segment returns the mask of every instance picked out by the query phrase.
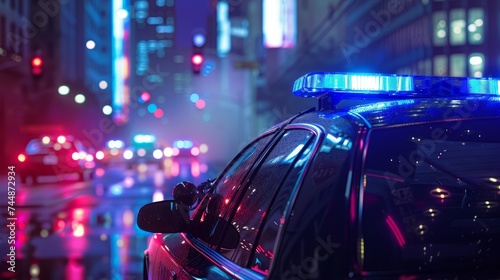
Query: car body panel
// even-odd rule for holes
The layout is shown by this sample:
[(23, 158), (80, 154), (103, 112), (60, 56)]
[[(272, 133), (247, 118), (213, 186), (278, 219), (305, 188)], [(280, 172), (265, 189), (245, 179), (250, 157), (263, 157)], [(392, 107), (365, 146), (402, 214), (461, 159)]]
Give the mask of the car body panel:
[[(387, 161), (394, 151), (407, 156), (417, 149), (410, 146), (401, 148), (404, 138), (414, 128), (436, 144), (440, 143), (443, 134), (435, 134), (433, 128), (445, 128), (452, 140), (473, 139), (466, 135), (470, 131), (481, 132), (477, 141), (498, 143), (498, 137), (490, 132), (500, 125), (500, 98), (479, 96), (459, 98), (421, 98), (384, 101), (335, 110), (308, 110), (272, 128), (272, 132), (278, 136), (270, 141), (249, 171), (241, 180), (245, 182), (233, 196), (241, 198), (231, 202), (231, 207), (219, 214), (230, 222), (234, 217), (234, 209), (239, 205), (248, 185), (247, 180), (252, 180), (255, 172), (288, 130), (309, 127), (315, 134), (313, 158), (309, 159), (295, 185), (286, 187), (283, 180), (275, 195), (287, 203), (276, 222), (280, 224), (270, 264), (266, 271), (260, 271), (259, 263), (252, 263), (252, 258), (265, 255), (254, 248), (248, 264), (240, 266), (228, 260), (234, 257), (215, 245), (208, 246), (198, 239), (182, 234), (170, 234), (157, 252), (154, 267), (162, 263), (176, 263), (171, 265), (181, 279), (227, 279), (231, 278), (252, 279), (266, 278), (275, 279), (323, 279), (340, 278), (371, 279), (443, 279), (460, 276), (486, 278), (494, 278), (500, 274), (497, 268), (485, 266), (479, 270), (449, 271), (438, 271), (428, 265), (429, 270), (423, 275), (414, 270), (407, 272), (396, 269), (381, 270), (365, 269), (364, 249), (365, 243), (363, 229), (366, 225), (363, 215), (368, 217), (370, 213), (363, 212), (366, 203), (372, 198), (365, 188), (371, 186), (376, 177), (365, 168), (377, 167), (376, 159), (381, 162)], [(410, 226), (398, 237), (396, 227), (405, 223), (396, 216), (392, 219), (376, 220), (373, 215), (373, 227), (390, 228), (394, 230), (388, 233), (389, 242), (401, 242), (400, 237), (408, 238)], [(497, 230), (498, 212), (490, 209), (484, 221), (490, 230)], [(422, 201), (434, 189), (423, 185), (420, 192), (415, 191), (414, 196)], [(494, 191), (486, 202), (482, 202), (484, 206), (500, 204)], [(376, 146), (383, 142), (389, 152), (372, 150), (370, 145)], [(404, 179), (408, 177), (395, 164), (391, 170)], [(429, 243), (419, 249), (432, 251)], [(373, 252), (373, 241), (369, 241), (371, 248), (366, 247), (367, 251)], [(393, 131), (399, 131), (394, 137), (385, 137)], [(435, 260), (440, 260), (440, 256), (434, 255)], [(482, 250), (492, 249), (485, 245)], [(484, 122), (479, 127), (476, 122)]]

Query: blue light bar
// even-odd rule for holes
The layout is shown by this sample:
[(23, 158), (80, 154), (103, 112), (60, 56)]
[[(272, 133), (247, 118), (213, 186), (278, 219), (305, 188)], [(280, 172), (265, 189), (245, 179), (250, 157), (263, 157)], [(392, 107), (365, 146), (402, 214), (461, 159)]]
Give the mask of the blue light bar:
[(421, 76), (357, 73), (333, 73), (313, 72), (305, 75), (296, 80), (293, 87), (293, 94), (297, 96), (318, 98), (331, 93), (356, 97), (369, 97), (366, 95), (389, 96), (428, 97), (459, 95), (481, 94), (494, 95), (500, 95), (500, 80), (491, 78), (449, 77), (441, 77)]

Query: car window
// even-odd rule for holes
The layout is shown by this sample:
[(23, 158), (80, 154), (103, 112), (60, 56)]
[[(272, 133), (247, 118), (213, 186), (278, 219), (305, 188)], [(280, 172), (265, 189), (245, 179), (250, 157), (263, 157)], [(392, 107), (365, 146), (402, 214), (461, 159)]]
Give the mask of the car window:
[(256, 271), (267, 275), (270, 265), (275, 253), (274, 249), (278, 236), (279, 227), (284, 223), (284, 212), (286, 207), (290, 202), (290, 197), (293, 190), (299, 183), (299, 179), (306, 164), (312, 153), (314, 145), (309, 143), (303, 147), (302, 153), (298, 154), (292, 169), (290, 170), (276, 196), (274, 197), (268, 212), (261, 225), (254, 247), (253, 254), (250, 258), (249, 267)]
[(490, 129), (500, 124), (498, 120), (475, 120), (473, 121), (447, 122), (380, 130), (373, 132), (367, 154), (365, 178), (366, 182), (362, 205), (362, 253), (361, 258), (365, 270), (370, 271), (404, 270), (421, 272), (452, 269), (471, 269), (478, 270), (490, 268), (498, 264), (500, 257), (500, 200), (498, 193), (500, 182), (500, 135)]
[(267, 146), (269, 142), (272, 138), (272, 134), (270, 134), (258, 139), (245, 148), (228, 166), (216, 182), (215, 189), (215, 193), (223, 196), (225, 201), (221, 209), (215, 210), (220, 214), (225, 209), (224, 205), (228, 205), (235, 193), (241, 185), (247, 173)]
[[(314, 135), (311, 131), (305, 130), (290, 130), (285, 133), (277, 144), (266, 157), (251, 180), (237, 209), (231, 222), (240, 233), (240, 246), (230, 251), (221, 251), (225, 256), (240, 266), (246, 266), (249, 260), (250, 255), (254, 247), (260, 226), (269, 211), (269, 207), (279, 187), (283, 182), (291, 168), (309, 145), (310, 141)], [(272, 255), (272, 245), (265, 244), (268, 256)], [(288, 197), (280, 199), (288, 200)], [(269, 261), (269, 258), (262, 261)]]

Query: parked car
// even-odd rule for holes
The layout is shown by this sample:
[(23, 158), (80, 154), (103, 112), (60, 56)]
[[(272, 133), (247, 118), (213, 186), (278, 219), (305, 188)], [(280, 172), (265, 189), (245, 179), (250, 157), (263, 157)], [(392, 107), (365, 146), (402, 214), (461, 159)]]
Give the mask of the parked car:
[[(140, 209), (137, 219), (138, 228), (154, 233), (145, 252), (144, 279), (470, 279), (498, 279), (500, 274), (500, 134), (496, 128), (500, 127), (500, 80), (488, 78), (417, 77), (391, 75), (336, 73), (310, 73), (298, 79), (293, 86), (294, 95), (318, 98), (318, 107), (302, 112), (264, 132), (240, 152), (216, 179), (197, 186), (184, 181), (174, 188), (173, 199), (147, 204)], [(360, 104), (341, 108), (346, 99), (356, 100)]]
[(58, 136), (45, 136), (30, 140), (24, 151), (18, 155), (18, 168), (22, 182), (30, 184), (37, 183), (40, 176), (55, 176), (59, 179), (63, 179), (67, 174), (76, 174), (79, 181), (83, 181), (92, 178), (95, 166), (94, 157), (84, 146), (81, 142), (70, 135), (60, 135)]
[(102, 164), (107, 165), (122, 163), (125, 161), (123, 154), (125, 150), (125, 141), (118, 139), (111, 139), (106, 142), (106, 146), (96, 152), (95, 156), (96, 160)]
[(150, 134), (138, 134), (133, 137), (132, 145), (123, 151), (123, 156), (127, 163), (128, 168), (131, 169), (140, 164), (153, 164), (157, 165), (161, 170), (164, 166), (163, 161), (164, 160), (163, 147), (158, 139), (154, 135)]

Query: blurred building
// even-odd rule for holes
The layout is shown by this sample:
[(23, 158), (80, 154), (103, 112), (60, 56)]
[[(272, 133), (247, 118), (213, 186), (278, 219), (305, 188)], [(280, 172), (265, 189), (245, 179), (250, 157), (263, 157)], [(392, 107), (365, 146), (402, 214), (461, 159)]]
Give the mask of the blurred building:
[(23, 115), (27, 108), (24, 106), (23, 99), (29, 88), (30, 76), (29, 67), (32, 54), (30, 43), (32, 33), (27, 29), (29, 5), (27, 0), (21, 0), (17, 1), (0, 1), (0, 112), (0, 167), (4, 168), (5, 164), (12, 164), (14, 160), (13, 156), (8, 152), (19, 148), (19, 129), (23, 122)]
[[(130, 51), (128, 56), (130, 63), (130, 89), (129, 118), (125, 126), (128, 130), (128, 142), (134, 134), (143, 133), (155, 134), (165, 144), (170, 145), (177, 140), (187, 140), (208, 145), (209, 150), (205, 157), (208, 162), (220, 161), (226, 163), (250, 138), (247, 129), (252, 122), (245, 115), (249, 93), (249, 80), (245, 72), (235, 70), (232, 66), (233, 57), (219, 57), (215, 48), (216, 34), (216, 11), (217, 1), (196, 0), (184, 1), (130, 0)], [(198, 71), (193, 67), (192, 56), (197, 52), (203, 60)], [(204, 37), (205, 43), (196, 42), (202, 46), (195, 46), (194, 39), (203, 40), (198, 36)]]
[[(259, 119), (259, 129), (286, 119), (295, 112), (315, 106), (316, 101), (292, 97), (291, 88), (295, 79), (308, 72), (317, 71), (346, 71), (461, 76), (500, 76), (500, 51), (497, 47), (500, 39), (498, 32), (500, 1), (420, 0), (337, 1), (281, 0), (277, 1), (263, 0), (251, 1), (226, 1), (233, 6), (230, 13), (231, 31), (243, 20), (248, 20), (248, 29), (255, 33), (243, 39), (231, 34), (232, 53), (245, 53), (237, 48), (244, 46), (249, 59), (257, 60), (258, 66), (256, 115)], [(256, 7), (257, 11), (252, 12), (251, 5)]]
[(357, 70), (392, 73), (449, 76), (474, 76), (479, 77), (500, 76), (500, 51), (497, 47), (500, 39), (498, 31), (499, 20), (500, 2), (496, 1), (466, 1), (462, 0), (440, 1), (436, 0), (408, 1), (385, 0), (381, 1), (357, 2), (355, 8), (356, 12), (348, 13), (345, 18), (345, 29), (347, 30), (340, 46), (343, 55), (335, 65), (342, 70), (357, 71)]

